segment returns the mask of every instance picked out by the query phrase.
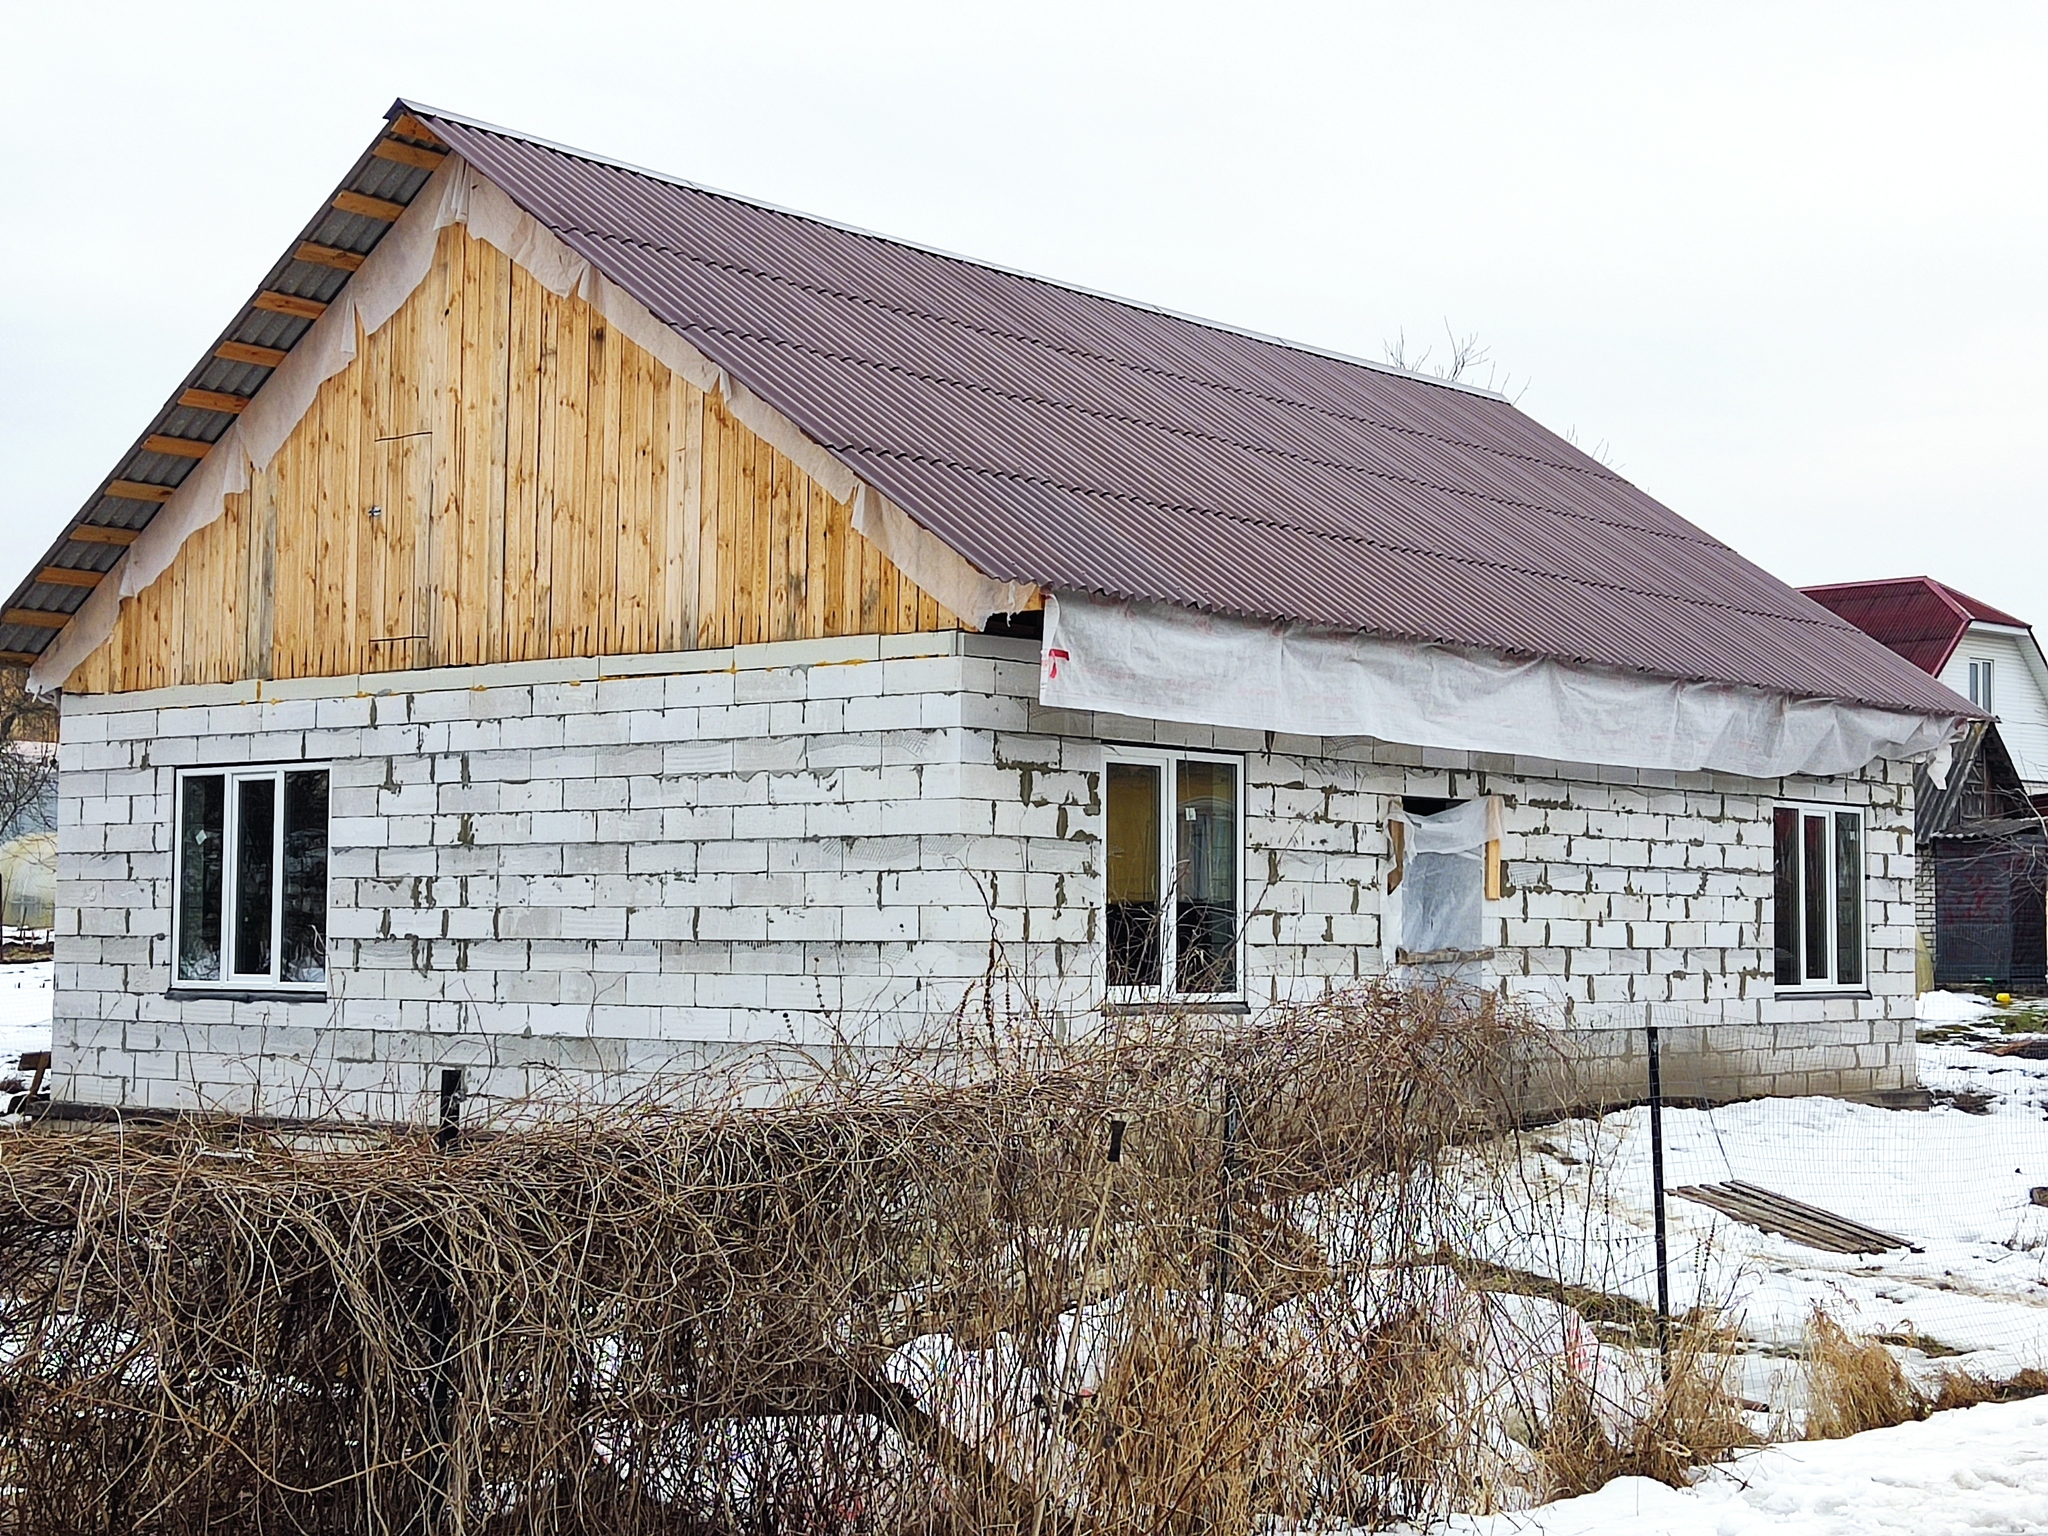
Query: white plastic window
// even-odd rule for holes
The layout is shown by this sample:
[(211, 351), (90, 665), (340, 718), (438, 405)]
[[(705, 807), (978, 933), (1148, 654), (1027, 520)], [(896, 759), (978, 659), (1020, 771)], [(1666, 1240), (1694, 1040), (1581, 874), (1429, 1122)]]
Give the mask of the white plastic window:
[(328, 824), (328, 771), (324, 766), (290, 765), (276, 767), (190, 770), (178, 778), (172, 985), (179, 987), (319, 993), (326, 983)]
[(1113, 997), (1124, 999), (1235, 998), (1242, 996), (1242, 912), (1243, 830), (1242, 759), (1207, 754), (1120, 749), (1108, 755), (1106, 767), (1106, 979)]
[(1987, 713), (1995, 713), (1993, 698), (1993, 664), (1990, 659), (1971, 660), (1968, 665), (1968, 689), (1971, 702)]
[(1773, 891), (1774, 977), (1778, 991), (1859, 988), (1866, 984), (1865, 829), (1861, 809), (1854, 807), (1782, 804), (1773, 809), (1774, 879)]

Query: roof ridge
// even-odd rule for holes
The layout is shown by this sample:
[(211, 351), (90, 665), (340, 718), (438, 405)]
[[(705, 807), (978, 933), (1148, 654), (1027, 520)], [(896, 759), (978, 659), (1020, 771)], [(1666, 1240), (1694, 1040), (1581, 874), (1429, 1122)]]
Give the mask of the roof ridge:
[(1419, 372), (1098, 289), (815, 214), (582, 149), (400, 97), (386, 117), (391, 119), (403, 111), (425, 119), (440, 119), (598, 165), (797, 220), (969, 266), (998, 273), (1140, 311), (1407, 380), (1514, 405), (1504, 394), (1489, 388)]

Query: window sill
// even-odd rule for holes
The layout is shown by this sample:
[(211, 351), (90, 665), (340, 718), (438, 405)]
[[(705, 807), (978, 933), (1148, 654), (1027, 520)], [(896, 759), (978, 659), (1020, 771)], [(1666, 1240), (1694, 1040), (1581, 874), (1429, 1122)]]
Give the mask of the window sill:
[(329, 997), (326, 991), (285, 990), (247, 990), (199, 987), (173, 987), (164, 994), (167, 999), (177, 1001), (282, 1002), (327, 1002)]
[(1244, 1000), (1223, 998), (1208, 1000), (1192, 998), (1104, 1002), (1103, 1011), (1106, 1016), (1133, 1016), (1183, 1014), (1249, 1015), (1250, 1007)]
[(1395, 953), (1396, 965), (1411, 966), (1461, 965), (1490, 960), (1495, 957), (1495, 949), (1488, 947), (1471, 950), (1448, 949), (1416, 953), (1397, 948)]
[(1774, 987), (1773, 1000), (1790, 1001), (1805, 999), (1870, 999), (1875, 995), (1866, 987), (1791, 988), (1787, 987)]

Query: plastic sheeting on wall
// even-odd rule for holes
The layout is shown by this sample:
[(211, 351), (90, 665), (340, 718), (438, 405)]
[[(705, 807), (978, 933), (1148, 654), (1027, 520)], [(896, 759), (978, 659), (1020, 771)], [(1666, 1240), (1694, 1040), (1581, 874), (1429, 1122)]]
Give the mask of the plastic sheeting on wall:
[(977, 629), (991, 614), (1023, 610), (1036, 596), (1035, 586), (990, 579), (933, 536), (826, 450), (593, 267), (459, 157), (447, 158), (318, 321), (314, 323), (116, 566), (120, 580), (102, 582), (31, 668), (28, 683), (40, 693), (57, 687), (114, 630), (121, 600), (138, 594), (167, 569), (186, 539), (222, 515), (227, 497), (247, 490), (314, 403), (320, 385), (346, 367), (357, 354), (358, 334), (374, 334), (408, 300), (430, 273), (439, 230), (454, 223), (504, 253), (557, 296), (580, 295), (620, 332), (697, 388), (722, 395), (734, 416), (838, 499), (852, 504), (852, 526), (935, 600)]
[(1058, 708), (1313, 736), (1358, 736), (1408, 745), (1660, 770), (1716, 770), (1756, 778), (1853, 773), (1877, 758), (1928, 757), (1936, 783), (1943, 782), (1958, 717), (1921, 715), (1833, 701), (1795, 698), (1753, 687), (1682, 681), (1335, 631), (1297, 623), (1269, 623), (1064, 592), (1049, 601), (1042, 650), (1040, 701)]

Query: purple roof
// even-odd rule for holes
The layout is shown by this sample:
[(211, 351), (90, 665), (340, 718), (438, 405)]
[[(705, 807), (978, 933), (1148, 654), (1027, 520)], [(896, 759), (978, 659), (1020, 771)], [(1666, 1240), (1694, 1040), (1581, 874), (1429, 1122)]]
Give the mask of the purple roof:
[(1707, 535), (1500, 398), (953, 257), (702, 188), (406, 104), (520, 206), (985, 573), (1001, 579), (1650, 672), (1949, 714), (1967, 705), (1869, 637)]

